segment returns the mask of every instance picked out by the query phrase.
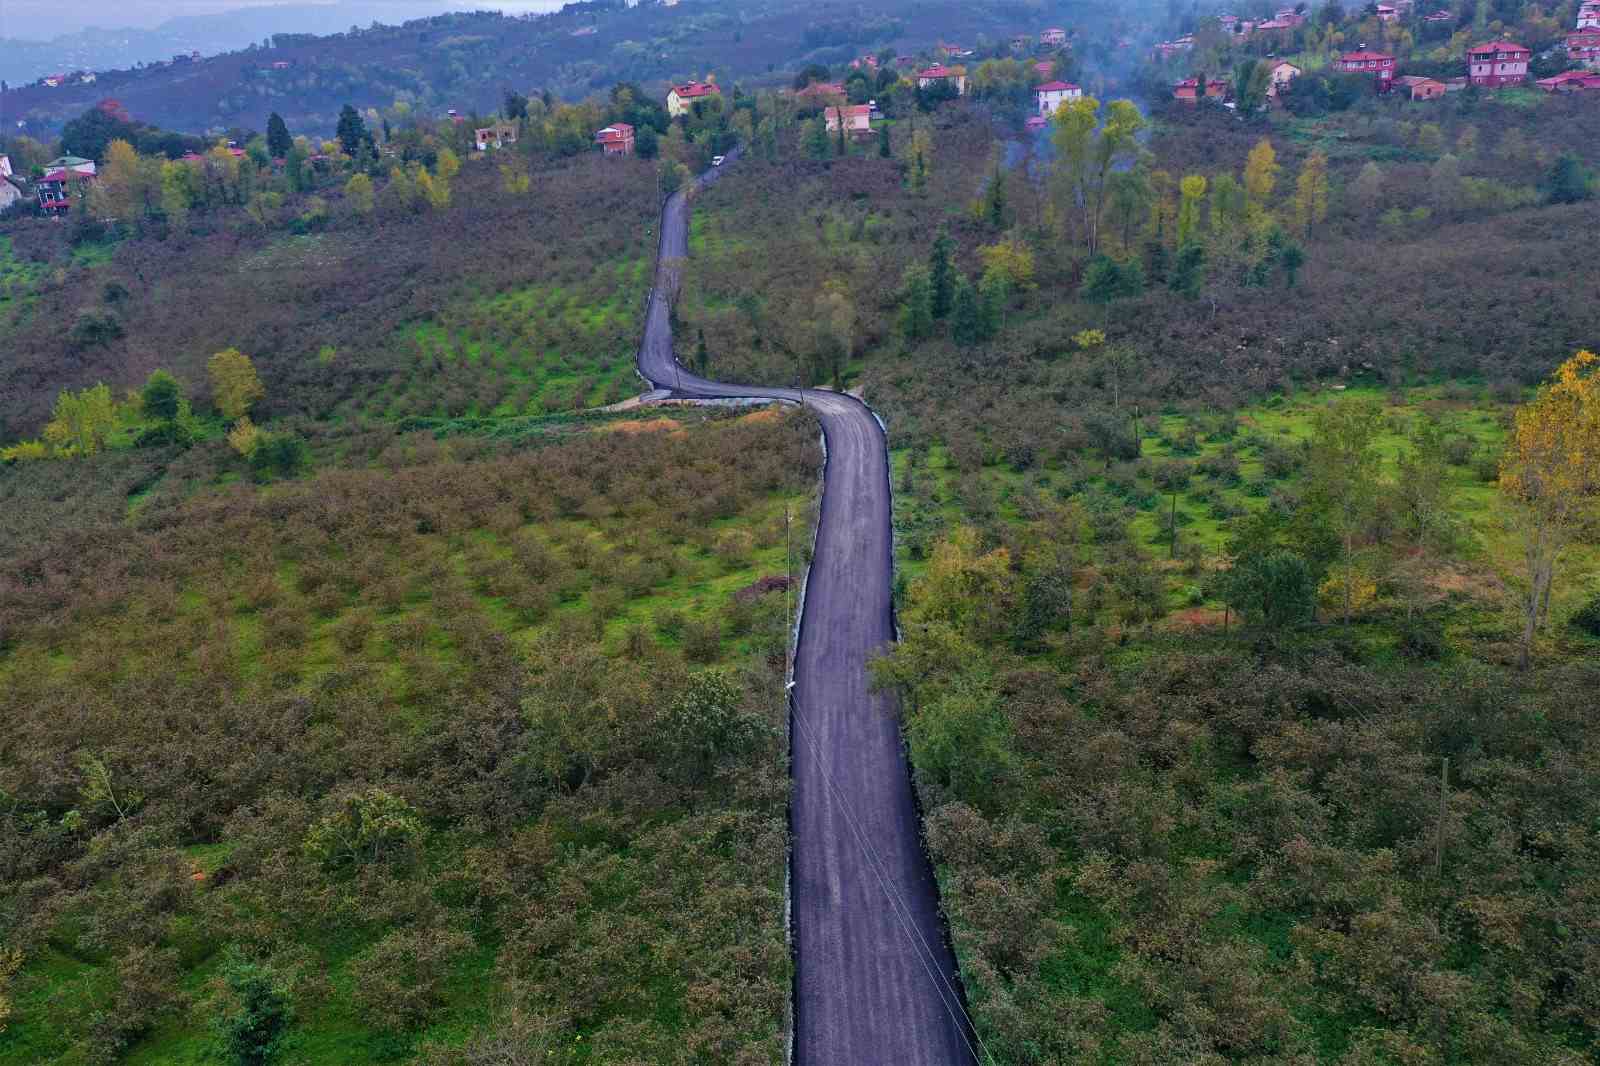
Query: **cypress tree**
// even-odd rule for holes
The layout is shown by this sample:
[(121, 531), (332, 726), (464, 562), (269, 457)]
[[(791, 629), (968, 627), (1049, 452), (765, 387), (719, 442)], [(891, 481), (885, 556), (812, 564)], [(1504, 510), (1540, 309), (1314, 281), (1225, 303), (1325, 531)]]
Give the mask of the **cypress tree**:
[(277, 159), (286, 158), (293, 146), (293, 142), (284, 120), (277, 112), (273, 112), (269, 117), (267, 125), (267, 138), (268, 150), (271, 157)]
[(982, 338), (983, 326), (981, 309), (977, 294), (965, 276), (957, 274), (954, 285), (951, 334), (956, 343), (965, 346), (975, 343)]
[(931, 248), (928, 274), (931, 286), (933, 318), (944, 319), (952, 311), (954, 290), (955, 274), (953, 262), (954, 242), (946, 229), (942, 226)]

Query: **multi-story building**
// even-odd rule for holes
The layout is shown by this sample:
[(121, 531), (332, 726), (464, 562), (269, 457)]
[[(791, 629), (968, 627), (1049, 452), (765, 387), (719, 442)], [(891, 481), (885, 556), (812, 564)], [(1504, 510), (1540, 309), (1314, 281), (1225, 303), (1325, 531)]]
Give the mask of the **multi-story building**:
[(1379, 92), (1386, 92), (1391, 88), (1396, 72), (1396, 61), (1393, 55), (1363, 49), (1342, 54), (1335, 65), (1337, 70), (1343, 73), (1361, 73), (1370, 74), (1374, 77)]
[(1527, 80), (1531, 50), (1522, 45), (1504, 41), (1475, 45), (1467, 50), (1469, 65), (1469, 79), (1472, 84), (1485, 87), (1494, 87), (1522, 83)]

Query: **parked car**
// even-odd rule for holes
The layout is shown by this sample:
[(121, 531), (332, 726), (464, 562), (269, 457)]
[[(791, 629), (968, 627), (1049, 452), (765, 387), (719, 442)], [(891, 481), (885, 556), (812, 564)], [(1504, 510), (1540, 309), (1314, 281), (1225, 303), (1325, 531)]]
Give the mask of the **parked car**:
[(712, 163), (713, 167), (719, 167), (725, 162), (725, 156), (721, 155), (713, 156)]

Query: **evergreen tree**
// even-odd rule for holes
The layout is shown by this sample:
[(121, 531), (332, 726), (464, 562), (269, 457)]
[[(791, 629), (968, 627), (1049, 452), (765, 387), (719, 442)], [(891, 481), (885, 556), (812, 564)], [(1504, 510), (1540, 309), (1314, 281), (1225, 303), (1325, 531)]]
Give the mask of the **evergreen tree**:
[(1168, 285), (1171, 290), (1191, 299), (1198, 296), (1205, 279), (1206, 252), (1203, 246), (1193, 243), (1185, 245), (1179, 249), (1168, 278)]
[(987, 214), (990, 224), (998, 229), (1004, 229), (1007, 209), (1006, 178), (1004, 171), (997, 166), (990, 181), (988, 192)]
[(829, 157), (831, 150), (824, 120), (820, 117), (808, 124), (804, 146), (806, 155), (814, 160), (824, 160)]
[(1567, 152), (1557, 159), (1546, 181), (1547, 196), (1552, 203), (1576, 203), (1587, 199), (1591, 196), (1590, 177), (1579, 158)]
[(954, 291), (954, 269), (953, 256), (955, 244), (947, 229), (941, 228), (931, 248), (928, 274), (931, 287), (933, 317), (937, 319), (945, 318), (952, 311)]
[(1170, 264), (1170, 255), (1163, 241), (1153, 238), (1145, 244), (1145, 270), (1148, 284), (1153, 286), (1167, 283)]
[(1296, 287), (1298, 274), (1304, 262), (1305, 254), (1302, 248), (1296, 243), (1286, 243), (1279, 253), (1279, 262), (1285, 277), (1286, 287), (1291, 288)]
[(150, 374), (141, 395), (142, 406), (146, 416), (164, 422), (177, 418), (183, 397), (182, 387), (175, 377), (166, 370), (158, 369)]
[(270, 156), (275, 159), (283, 159), (287, 157), (293, 146), (293, 140), (282, 117), (277, 112), (273, 112), (269, 117), (267, 125), (267, 143)]
[(879, 126), (878, 137), (878, 151), (880, 158), (891, 158), (891, 145), (889, 128), (887, 123)]
[(346, 104), (342, 108), (337, 126), (337, 137), (344, 152), (353, 158), (358, 156), (364, 144), (371, 140), (371, 135), (360, 115), (352, 105)]
[(987, 272), (979, 284), (979, 339), (989, 340), (997, 336), (1002, 328), (1006, 301), (1009, 295), (1010, 287), (1005, 277), (997, 272)]
[(932, 332), (934, 320), (933, 307), (933, 290), (928, 271), (921, 269), (913, 269), (906, 275), (906, 294), (901, 316), (901, 328), (906, 339), (913, 341), (924, 338)]
[(982, 340), (983, 329), (982, 312), (977, 294), (965, 275), (957, 274), (954, 278), (951, 335), (958, 345), (967, 346)]
[(845, 108), (841, 106), (834, 109), (837, 122), (838, 139), (837, 144), (837, 154), (843, 158), (847, 153)]
[(706, 375), (709, 361), (709, 354), (703, 328), (698, 330), (697, 346), (695, 356), (697, 371), (702, 377)]

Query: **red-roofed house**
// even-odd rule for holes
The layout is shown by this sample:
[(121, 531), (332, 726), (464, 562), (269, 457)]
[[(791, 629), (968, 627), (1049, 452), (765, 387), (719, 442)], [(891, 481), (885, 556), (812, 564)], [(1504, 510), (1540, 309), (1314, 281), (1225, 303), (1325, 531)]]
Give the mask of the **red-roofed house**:
[(1546, 93), (1581, 91), (1600, 89), (1600, 72), (1585, 70), (1575, 70), (1564, 72), (1549, 78), (1539, 80), (1534, 83)]
[(1067, 31), (1062, 28), (1048, 28), (1039, 34), (1040, 45), (1058, 47), (1067, 44)]
[(812, 82), (795, 92), (796, 98), (813, 102), (829, 102), (842, 101), (846, 96), (846, 89), (843, 83), (837, 82)]
[(635, 131), (633, 125), (618, 122), (607, 126), (595, 132), (594, 141), (606, 155), (627, 155), (633, 153), (635, 144)]
[(1510, 42), (1490, 42), (1468, 48), (1469, 74), (1471, 84), (1488, 87), (1523, 83), (1527, 80), (1531, 50), (1521, 45)]
[(1267, 93), (1268, 97), (1275, 97), (1283, 90), (1297, 77), (1303, 73), (1302, 68), (1292, 63), (1285, 61), (1276, 61), (1271, 68)]
[(1359, 50), (1342, 54), (1335, 65), (1337, 70), (1343, 73), (1369, 73), (1374, 76), (1379, 92), (1387, 92), (1391, 86), (1396, 72), (1395, 57), (1389, 54), (1364, 50)]
[(948, 67), (941, 65), (935, 65), (916, 73), (918, 88), (925, 89), (937, 82), (953, 85), (958, 95), (964, 94), (966, 79), (965, 70), (960, 67)]
[(1454, 21), (1455, 17), (1451, 11), (1447, 10), (1440, 10), (1427, 15), (1423, 17), (1423, 21), (1429, 23), (1442, 23)]
[(1036, 132), (1045, 129), (1049, 124), (1049, 120), (1045, 117), (1041, 115), (1034, 115), (1025, 120), (1025, 128), (1030, 132)]
[(1042, 60), (1035, 63), (1033, 66), (1034, 71), (1041, 77), (1048, 80), (1053, 76), (1055, 63), (1051, 60)]
[[(1197, 103), (1202, 91), (1199, 79), (1191, 77), (1175, 83), (1173, 95), (1175, 100), (1192, 104)], [(1219, 79), (1207, 79), (1204, 85), (1203, 94), (1206, 99), (1223, 99), (1227, 92), (1227, 83)]]
[(66, 214), (70, 209), (74, 200), (82, 196), (88, 184), (94, 180), (92, 175), (69, 169), (59, 169), (50, 171), (36, 183), (36, 193), (41, 207), (46, 214), (56, 218)]
[(518, 125), (513, 122), (497, 122), (488, 127), (474, 129), (474, 139), (477, 150), (486, 151), (492, 147), (498, 149), (517, 142), (518, 136)]
[(1600, 28), (1590, 28), (1569, 33), (1566, 38), (1566, 48), (1569, 60), (1590, 69), (1600, 69)]
[(1600, 4), (1591, 0), (1584, 0), (1579, 9), (1575, 24), (1577, 29), (1592, 28), (1600, 28)]
[(871, 133), (871, 105), (847, 105), (842, 107), (838, 106), (831, 106), (824, 109), (826, 127), (829, 132), (837, 132), (842, 117), (846, 132), (854, 136), (867, 135)]
[(1081, 99), (1082, 91), (1078, 85), (1059, 81), (1051, 81), (1038, 86), (1035, 91), (1037, 110), (1040, 115), (1053, 115), (1063, 104)]
[(1399, 15), (1394, 6), (1387, 4), (1377, 4), (1375, 10), (1376, 17), (1379, 21), (1388, 23), (1398, 21)]
[(1408, 92), (1411, 100), (1415, 101), (1436, 99), (1442, 97), (1447, 93), (1448, 89), (1445, 83), (1430, 78), (1419, 76), (1402, 76), (1397, 80), (1404, 91)]
[(669, 91), (666, 98), (666, 104), (669, 115), (675, 117), (685, 114), (696, 100), (720, 95), (720, 88), (713, 82), (690, 82), (680, 85), (675, 85)]

